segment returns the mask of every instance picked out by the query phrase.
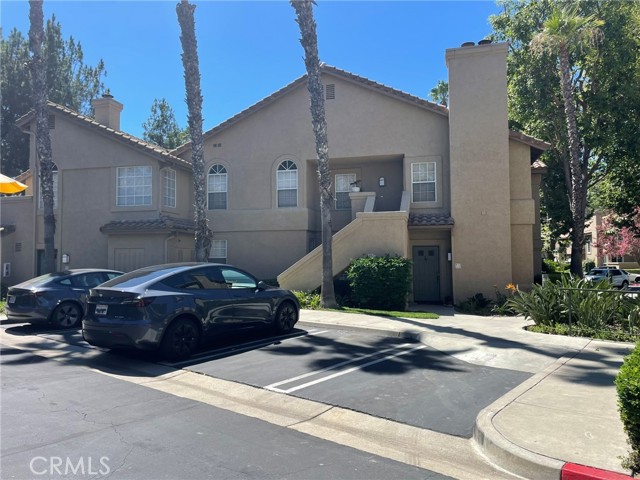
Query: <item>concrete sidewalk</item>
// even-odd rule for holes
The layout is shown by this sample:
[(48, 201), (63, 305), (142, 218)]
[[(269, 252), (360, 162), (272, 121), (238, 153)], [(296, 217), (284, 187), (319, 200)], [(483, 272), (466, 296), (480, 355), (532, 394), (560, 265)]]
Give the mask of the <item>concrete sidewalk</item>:
[[(342, 327), (417, 338), (424, 344), (469, 363), (532, 373), (532, 377), (482, 411), (477, 418), (473, 437), (483, 454), (499, 467), (528, 479), (593, 478), (620, 478), (612, 472), (628, 474), (621, 466), (620, 457), (628, 454), (628, 445), (618, 411), (616, 390), (613, 382), (625, 355), (633, 348), (633, 344), (540, 334), (525, 331), (524, 327), (530, 323), (519, 317), (483, 317), (455, 313), (453, 308), (426, 305), (425, 309), (441, 316), (435, 320), (402, 319), (328, 311), (302, 310), (300, 321), (302, 325)], [(594, 467), (583, 469), (572, 464)], [(594, 469), (602, 469), (610, 472), (599, 472)]]

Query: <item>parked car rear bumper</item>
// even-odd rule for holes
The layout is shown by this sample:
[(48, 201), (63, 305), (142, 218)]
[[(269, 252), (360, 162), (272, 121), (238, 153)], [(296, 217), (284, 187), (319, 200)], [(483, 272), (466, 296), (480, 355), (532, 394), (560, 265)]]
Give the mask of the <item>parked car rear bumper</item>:
[(88, 322), (83, 320), (82, 334), (85, 341), (92, 345), (105, 348), (129, 348), (145, 350), (154, 350), (158, 348), (160, 341), (160, 336), (154, 334), (155, 330), (149, 327), (149, 323), (123, 324), (100, 324), (92, 322)]
[(47, 323), (49, 320), (50, 309), (26, 308), (12, 308), (5, 304), (5, 313), (9, 321), (14, 321), (32, 323)]

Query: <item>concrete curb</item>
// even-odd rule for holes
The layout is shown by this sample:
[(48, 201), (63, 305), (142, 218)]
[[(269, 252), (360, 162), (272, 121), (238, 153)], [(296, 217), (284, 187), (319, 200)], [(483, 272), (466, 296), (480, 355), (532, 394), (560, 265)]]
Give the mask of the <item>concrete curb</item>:
[(542, 371), (532, 377), (481, 411), (477, 417), (473, 437), (479, 448), (493, 463), (506, 470), (526, 478), (545, 480), (560, 480), (562, 470), (566, 462), (530, 451), (513, 443), (499, 432), (493, 423), (494, 417), (515, 400), (561, 367), (578, 354), (577, 352), (573, 354), (561, 357)]

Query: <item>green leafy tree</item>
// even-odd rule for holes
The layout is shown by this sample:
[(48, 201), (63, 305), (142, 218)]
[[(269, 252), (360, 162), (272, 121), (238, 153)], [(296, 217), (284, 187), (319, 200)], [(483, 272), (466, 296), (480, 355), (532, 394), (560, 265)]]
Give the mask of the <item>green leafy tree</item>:
[(602, 159), (598, 157), (592, 162), (591, 147), (583, 142), (578, 127), (576, 94), (574, 90), (574, 71), (580, 67), (572, 56), (572, 54), (586, 48), (603, 35), (599, 27), (604, 23), (592, 15), (584, 17), (579, 15), (576, 6), (561, 8), (556, 6), (543, 25), (543, 29), (532, 38), (531, 51), (540, 55), (549, 54), (556, 56), (567, 131), (568, 149), (568, 158), (564, 161), (566, 183), (569, 196), (569, 204), (572, 215), (572, 226), (571, 273), (582, 276), (582, 260), (585, 224), (587, 209), (587, 192), (589, 180), (598, 169)]
[(440, 104), (444, 106), (448, 106), (448, 99), (449, 91), (448, 82), (441, 80), (439, 80), (435, 87), (430, 90), (429, 97), (435, 102)]
[[(640, 96), (638, 89), (640, 61), (640, 38), (637, 34), (639, 3), (594, 0), (575, 2), (544, 0), (529, 2), (502, 0), (503, 13), (491, 18), (494, 39), (509, 41), (511, 46), (508, 62), (510, 116), (512, 125), (551, 142), (554, 147), (544, 155), (549, 171), (543, 184), (542, 198), (543, 220), (547, 220), (553, 237), (572, 231), (572, 273), (581, 272), (581, 251), (584, 238), (584, 220), (590, 213), (589, 198), (593, 198), (594, 189), (598, 184), (605, 185), (615, 178), (620, 186), (626, 183), (624, 171), (637, 167), (640, 156), (640, 125), (637, 121)], [(602, 40), (596, 45), (590, 43), (595, 38)], [(567, 120), (575, 113), (575, 122)], [(633, 211), (631, 200), (627, 211)]]
[(195, 240), (195, 252), (196, 260), (203, 262), (208, 260), (213, 234), (208, 225), (208, 219), (206, 213), (206, 200), (203, 152), (202, 107), (202, 98), (200, 84), (200, 74), (194, 15), (195, 5), (190, 4), (187, 0), (182, 0), (176, 7), (178, 19), (181, 30), (182, 58), (186, 91), (186, 100), (188, 108), (188, 119), (191, 144), (195, 206), (195, 221), (196, 225)]
[[(28, 137), (15, 124), (16, 120), (31, 110), (32, 83), (29, 68), (29, 41), (18, 29), (13, 29), (5, 39), (3, 34), (0, 43), (0, 63), (1, 119), (1, 135), (0, 152), (2, 160), (2, 171), (12, 177), (28, 169), (29, 149)], [(105, 89), (102, 79), (106, 74), (104, 63), (100, 60), (95, 66), (85, 65), (81, 44), (72, 38), (64, 39), (60, 24), (53, 15), (46, 23), (42, 48), (42, 55), (46, 73), (45, 81), (48, 99), (89, 116), (92, 115), (91, 99), (98, 97)]]
[(310, 97), (310, 108), (314, 133), (316, 141), (317, 163), (319, 183), (322, 224), (322, 272), (321, 303), (323, 308), (337, 308), (333, 279), (332, 246), (332, 230), (331, 213), (332, 201), (327, 132), (327, 126), (325, 114), (323, 91), (317, 41), (316, 25), (313, 14), (314, 1), (310, 0), (291, 0), (291, 4), (296, 13), (296, 20), (299, 26), (301, 34), (300, 41), (305, 53), (305, 65), (307, 72), (307, 87)]
[(54, 238), (56, 222), (53, 210), (54, 201), (53, 180), (53, 165), (49, 132), (45, 58), (43, 57), (42, 48), (44, 34), (43, 23), (43, 1), (30, 0), (30, 6), (29, 17), (30, 21), (29, 40), (29, 49), (31, 53), (30, 66), (32, 81), (32, 98), (36, 127), (36, 148), (39, 161), (39, 172), (44, 211), (44, 243), (45, 247), (44, 258), (44, 273), (54, 272), (56, 268), (55, 261)]
[(151, 114), (147, 121), (142, 124), (144, 130), (143, 137), (144, 140), (168, 149), (174, 149), (188, 141), (188, 129), (181, 129), (177, 123), (174, 111), (168, 103), (165, 98), (161, 99), (155, 99), (151, 108)]

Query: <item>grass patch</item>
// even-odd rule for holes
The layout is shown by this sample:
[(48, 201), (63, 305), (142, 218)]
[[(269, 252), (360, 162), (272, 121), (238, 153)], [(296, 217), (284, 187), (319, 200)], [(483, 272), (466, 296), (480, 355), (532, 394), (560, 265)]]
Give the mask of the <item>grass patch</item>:
[(7, 302), (3, 301), (0, 301), (0, 313), (5, 313), (5, 303)]
[(427, 319), (438, 319), (439, 315), (428, 312), (404, 311), (393, 311), (379, 310), (360, 308), (345, 307), (335, 310), (329, 310), (334, 311), (350, 313), (373, 315), (378, 316), (394, 318), (404, 318)]
[(632, 334), (627, 331), (612, 326), (604, 329), (593, 329), (581, 327), (574, 324), (570, 330), (567, 324), (559, 323), (552, 325), (534, 325), (526, 327), (526, 330), (539, 333), (579, 337), (593, 338), (593, 339), (617, 341), (624, 342), (636, 342), (640, 340), (640, 333)]

